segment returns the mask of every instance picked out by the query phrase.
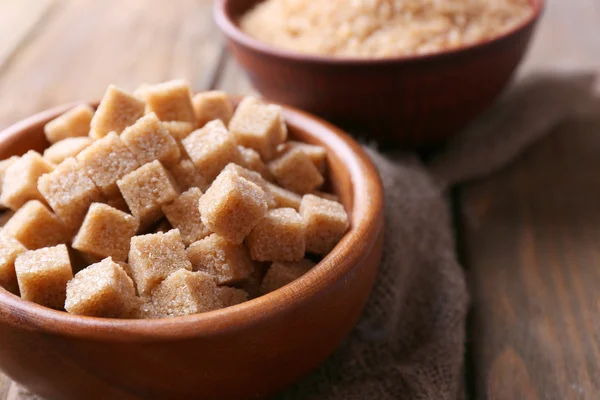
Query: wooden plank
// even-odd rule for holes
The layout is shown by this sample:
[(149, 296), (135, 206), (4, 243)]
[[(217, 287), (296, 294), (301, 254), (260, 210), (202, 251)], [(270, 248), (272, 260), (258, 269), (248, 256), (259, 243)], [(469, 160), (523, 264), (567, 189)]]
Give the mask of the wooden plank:
[[(596, 119), (565, 124), (509, 169), (482, 182), (462, 189), (461, 202), (463, 233), (461, 240), (469, 273), (474, 307), (469, 335), (474, 395), (477, 399), (600, 399), (599, 303), (595, 292), (600, 279), (597, 266), (599, 259), (600, 191), (596, 190), (599, 180), (600, 116)], [(521, 76), (541, 70), (566, 71), (584, 70), (600, 72), (600, 36), (596, 33), (600, 22), (600, 3), (594, 0), (561, 1), (549, 0), (545, 14), (527, 58), (520, 72)]]
[(0, 399), (5, 400), (3, 399), (8, 399), (8, 394), (10, 389), (11, 383), (10, 379), (4, 375), (0, 374)]
[(74, 100), (99, 98), (110, 82), (132, 90), (141, 82), (157, 82), (177, 77), (189, 80), (196, 89), (204, 88), (206, 78), (220, 50), (220, 40), (211, 16), (212, 0), (174, 0), (166, 2), (148, 2), (144, 0), (107, 0), (102, 2), (90, 1), (62, 1), (49, 18), (42, 34), (15, 55), (11, 63), (0, 76), (0, 129), (26, 116), (54, 105)]
[(252, 94), (257, 95), (258, 93), (252, 86), (248, 78), (243, 70), (232, 56), (228, 52), (227, 54), (224, 70), (216, 85), (217, 89), (225, 91), (232, 94), (241, 95), (247, 95)]
[(600, 72), (600, 36), (598, 29), (600, 22), (600, 3), (596, 0), (577, 0), (573, 1), (553, 0), (546, 0), (546, 10), (536, 32), (535, 38), (523, 66), (519, 72), (523, 75), (538, 70), (566, 71), (575, 70), (595, 70)]
[(33, 32), (41, 25), (41, 21), (50, 9), (53, 3), (52, 0), (22, 0), (18, 1), (10, 0), (0, 0), (0, 72), (7, 63), (11, 57)]
[(551, 135), (509, 169), (489, 180), (468, 187), (463, 193), (464, 238), (467, 244), (466, 260), (469, 265), (474, 308), (472, 333), (476, 398), (505, 399), (600, 399), (600, 303), (597, 289), (600, 285), (600, 173), (600, 114), (592, 118), (563, 124)]

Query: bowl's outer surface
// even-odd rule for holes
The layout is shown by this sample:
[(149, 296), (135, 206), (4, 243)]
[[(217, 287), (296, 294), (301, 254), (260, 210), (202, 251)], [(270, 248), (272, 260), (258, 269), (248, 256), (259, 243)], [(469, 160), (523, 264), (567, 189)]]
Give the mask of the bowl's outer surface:
[[(351, 214), (351, 229), (336, 248), (316, 267), (300, 279), (273, 293), (234, 307), (202, 314), (163, 320), (128, 321), (79, 317), (37, 306), (0, 289), (0, 367), (7, 375), (35, 392), (53, 400), (110, 399), (243, 399), (260, 398), (279, 391), (318, 365), (337, 347), (356, 322), (371, 290), (382, 253), (383, 223), (383, 207), (382, 188), (375, 168), (357, 143), (334, 128), (292, 109), (284, 109), (293, 136), (308, 142), (320, 143), (328, 148), (328, 160), (332, 185)], [(44, 123), (67, 108), (63, 107), (30, 118), (0, 133), (0, 159), (34, 148), (40, 150), (46, 145), (42, 130)]]
[(543, 6), (543, 0), (531, 0), (534, 7), (533, 17), (520, 28), (493, 40), (450, 52), (423, 56), (376, 60), (360, 59), (339, 59), (297, 54), (273, 48), (256, 40), (241, 32), (234, 24), (241, 15), (260, 0), (218, 0), (215, 4), (215, 19), (225, 34), (231, 51), (243, 68), (258, 91), (268, 99), (310, 111), (361, 131), (379, 141), (410, 146), (420, 146), (438, 143), (455, 133), (491, 105), (510, 79), (525, 53)]

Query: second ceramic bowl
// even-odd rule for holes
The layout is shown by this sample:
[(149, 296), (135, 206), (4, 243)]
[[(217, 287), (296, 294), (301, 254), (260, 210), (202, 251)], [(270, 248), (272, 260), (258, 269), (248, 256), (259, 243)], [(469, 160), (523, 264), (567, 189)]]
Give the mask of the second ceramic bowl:
[(499, 37), (470, 46), (431, 55), (382, 59), (359, 59), (312, 56), (274, 48), (247, 35), (238, 28), (237, 23), (240, 16), (261, 0), (216, 0), (214, 11), (216, 22), (225, 34), (232, 54), (247, 73), (255, 88), (266, 98), (313, 112), (383, 142), (398, 144), (408, 147), (436, 144), (454, 134), (489, 106), (507, 84), (524, 55), (544, 4), (544, 0), (530, 0), (533, 7), (533, 13), (523, 24)]

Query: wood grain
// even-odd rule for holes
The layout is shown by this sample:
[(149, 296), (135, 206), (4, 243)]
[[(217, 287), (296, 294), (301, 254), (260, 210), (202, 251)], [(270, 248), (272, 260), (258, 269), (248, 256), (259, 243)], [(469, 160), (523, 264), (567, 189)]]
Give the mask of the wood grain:
[(463, 207), (467, 263), (470, 267), (474, 309), (472, 334), (477, 398), (504, 399), (600, 399), (600, 301), (597, 289), (600, 285), (600, 192), (598, 184), (600, 180), (600, 115), (586, 119), (567, 122), (558, 127), (551, 135), (506, 171), (465, 190), (463, 194)]
[(38, 26), (42, 25), (42, 20), (51, 8), (53, 4), (53, 0), (22, 0), (18, 1), (10, 0), (0, 0), (0, 73), (10, 60), (12, 55), (16, 54), (21, 46), (34, 32)]
[(224, 69), (220, 79), (215, 86), (220, 90), (223, 90), (233, 94), (242, 95), (249, 95), (247, 94), (258, 95), (257, 91), (253, 88), (247, 76), (240, 66), (239, 66), (234, 58), (228, 53), (224, 65)]
[(58, 3), (36, 38), (12, 57), (12, 61), (0, 76), (0, 91), (3, 95), (0, 110), (0, 129), (26, 116), (58, 104), (81, 99), (99, 98), (110, 82), (132, 90), (142, 82), (157, 82), (177, 77), (189, 80), (196, 89), (204, 88), (214, 62), (220, 50), (221, 44), (210, 14), (212, 0), (179, 0), (148, 2), (144, 0), (107, 0), (103, 1), (62, 1)]
[[(600, 119), (565, 124), (511, 168), (482, 182), (462, 188), (462, 222), (464, 233), (462, 242), (470, 278), (474, 308), (470, 332), (474, 399), (600, 399), (599, 302), (596, 287), (600, 284), (599, 261), (600, 192), (596, 189), (600, 181), (598, 153), (600, 142)], [(541, 70), (564, 71), (584, 70), (600, 72), (600, 3), (594, 0), (580, 0), (569, 2), (550, 0), (528, 56), (520, 72), (521, 77)]]
[[(475, 306), (471, 337), (474, 356), (475, 398), (500, 399), (598, 399), (600, 331), (597, 300), (599, 248), (598, 184), (600, 176), (597, 158), (599, 142), (592, 130), (596, 121), (590, 120), (564, 126), (510, 169), (485, 181), (463, 189), (461, 204), (465, 246)], [(215, 71), (220, 46), (210, 15), (211, 0), (178, 0), (148, 2), (140, 0), (94, 2), (90, 1), (0, 0), (0, 129), (37, 111), (71, 100), (99, 97), (108, 83), (116, 83), (131, 89), (144, 81), (153, 82), (176, 77), (187, 78), (197, 89), (214, 87), (240, 94), (254, 93), (247, 78), (231, 58), (227, 58), (222, 71)], [(547, 10), (521, 74), (528, 74), (540, 69), (551, 70), (593, 69), (600, 72), (600, 3), (596, 0), (549, 0)], [(0, 400), (34, 399), (0, 374)]]
[(7, 377), (1, 374), (0, 375), (0, 399), (3, 400), (8, 399), (8, 395), (10, 388), (11, 384), (11, 380)]
[(538, 70), (566, 71), (573, 70), (595, 70), (600, 71), (600, 34), (598, 28), (600, 24), (600, 3), (596, 0), (576, 0), (572, 1), (556, 0), (547, 0), (546, 10), (529, 53), (521, 70), (521, 75), (528, 74)]

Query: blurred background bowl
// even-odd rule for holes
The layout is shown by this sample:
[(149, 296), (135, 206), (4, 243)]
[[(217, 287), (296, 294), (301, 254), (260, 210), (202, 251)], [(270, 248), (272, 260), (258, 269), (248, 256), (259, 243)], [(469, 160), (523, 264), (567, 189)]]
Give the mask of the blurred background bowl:
[(433, 145), (444, 141), (466, 125), (491, 104), (507, 84), (526, 52), (533, 32), (544, 6), (544, 0), (530, 0), (533, 7), (533, 13), (524, 23), (500, 36), (477, 44), (430, 55), (377, 59), (339, 58), (301, 54), (276, 48), (251, 37), (239, 29), (237, 22), (240, 17), (261, 0), (217, 0), (214, 9), (215, 20), (226, 36), (230, 51), (245, 71), (254, 86), (265, 98), (312, 112), (383, 143), (409, 147)]

